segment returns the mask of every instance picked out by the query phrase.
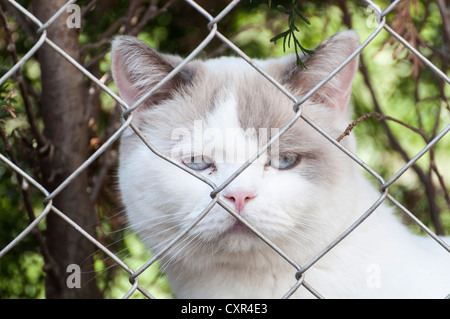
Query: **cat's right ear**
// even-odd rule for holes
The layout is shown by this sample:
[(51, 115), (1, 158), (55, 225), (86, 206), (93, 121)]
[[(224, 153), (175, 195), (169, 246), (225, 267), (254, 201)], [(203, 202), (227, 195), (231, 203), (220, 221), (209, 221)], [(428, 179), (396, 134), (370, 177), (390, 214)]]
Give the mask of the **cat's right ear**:
[[(120, 95), (125, 102), (131, 107), (135, 102), (173, 70), (176, 65), (182, 60), (178, 57), (161, 54), (142, 41), (132, 36), (118, 36), (112, 41), (111, 58), (111, 69), (113, 78)], [(153, 93), (145, 103), (146, 106), (157, 104), (170, 97), (180, 84), (190, 81), (191, 77), (190, 71), (186, 68), (179, 72), (166, 83)]]
[[(316, 48), (314, 54), (303, 59), (307, 67), (305, 70), (295, 65), (295, 55), (288, 56), (289, 59), (284, 77), (285, 83), (289, 84), (300, 96), (312, 89), (324, 78), (343, 62), (359, 45), (359, 39), (358, 34), (354, 31), (342, 31), (329, 38)], [(341, 70), (315, 93), (311, 98), (311, 100), (322, 103), (336, 109), (343, 111), (345, 110), (350, 98), (353, 79), (358, 68), (358, 58), (354, 58)]]

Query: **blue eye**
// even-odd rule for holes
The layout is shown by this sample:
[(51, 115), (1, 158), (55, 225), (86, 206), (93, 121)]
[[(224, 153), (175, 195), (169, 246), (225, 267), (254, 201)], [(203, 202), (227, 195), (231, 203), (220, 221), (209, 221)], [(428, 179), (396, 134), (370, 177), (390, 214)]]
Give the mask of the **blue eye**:
[(209, 158), (202, 155), (195, 155), (181, 161), (188, 167), (193, 170), (200, 171), (207, 169), (213, 166), (213, 161)]
[(299, 160), (300, 156), (296, 154), (292, 154), (294, 155), (284, 155), (274, 156), (267, 162), (266, 166), (270, 166), (276, 169), (284, 170), (287, 169), (291, 168), (297, 164)]

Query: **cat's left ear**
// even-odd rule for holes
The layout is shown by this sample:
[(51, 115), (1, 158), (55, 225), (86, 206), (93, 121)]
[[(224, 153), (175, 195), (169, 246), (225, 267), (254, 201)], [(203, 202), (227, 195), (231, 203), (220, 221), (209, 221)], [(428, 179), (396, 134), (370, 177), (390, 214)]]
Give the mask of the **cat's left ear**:
[[(112, 43), (111, 56), (111, 69), (113, 78), (120, 95), (130, 107), (142, 96), (159, 82), (173, 70), (177, 64), (181, 62), (181, 58), (174, 56), (165, 54), (161, 54), (142, 41), (134, 37), (128, 36), (117, 36)], [(145, 101), (145, 106), (152, 106), (170, 98), (176, 90), (191, 81), (193, 74), (191, 68), (185, 67), (157, 90)]]
[[(350, 55), (359, 46), (359, 37), (355, 31), (344, 31), (338, 33), (326, 40), (314, 50), (316, 54), (304, 58), (303, 60), (307, 68), (303, 69), (297, 66), (289, 66), (285, 76), (288, 85), (293, 87), (295, 91), (305, 94), (314, 87)], [(358, 56), (353, 59), (339, 72), (314, 94), (311, 99), (316, 102), (323, 103), (331, 107), (336, 108), (342, 111), (346, 108), (350, 98), (353, 79), (358, 67)]]

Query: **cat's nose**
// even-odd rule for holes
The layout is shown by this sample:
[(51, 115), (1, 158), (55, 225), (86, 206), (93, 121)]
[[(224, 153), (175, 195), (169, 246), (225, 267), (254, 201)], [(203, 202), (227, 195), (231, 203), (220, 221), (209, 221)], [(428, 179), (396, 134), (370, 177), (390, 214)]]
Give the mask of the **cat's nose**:
[(255, 192), (251, 190), (232, 190), (234, 191), (229, 191), (224, 193), (224, 197), (229, 200), (233, 203), (237, 212), (241, 213), (244, 208), (248, 202), (257, 196)]

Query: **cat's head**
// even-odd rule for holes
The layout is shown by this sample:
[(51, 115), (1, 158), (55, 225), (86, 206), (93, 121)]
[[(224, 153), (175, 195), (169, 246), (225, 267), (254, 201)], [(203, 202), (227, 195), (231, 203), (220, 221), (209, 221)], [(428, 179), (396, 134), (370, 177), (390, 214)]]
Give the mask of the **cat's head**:
[[(181, 165), (194, 171), (219, 186), (273, 136), (293, 118), (294, 114), (292, 101), (245, 61), (234, 56), (203, 61), (193, 60), (173, 76), (133, 112), (133, 121), (155, 148)], [(292, 241), (304, 249), (326, 237), (325, 233), (335, 234), (349, 217), (345, 214), (351, 210), (348, 190), (352, 188), (353, 168), (344, 154), (300, 118), (291, 128), (253, 163), (220, 192), (219, 197), (268, 238), (280, 245)], [(119, 174), (122, 197), (131, 223), (148, 245), (155, 250), (161, 249), (198, 216), (212, 200), (210, 194), (213, 190), (210, 186), (154, 154), (133, 132), (127, 132), (122, 139)], [(155, 86), (183, 60), (179, 57), (159, 53), (136, 38), (121, 35), (114, 40), (112, 48), (112, 74), (121, 97), (131, 106), (144, 94)], [(359, 41), (355, 32), (347, 31), (337, 34), (320, 45), (313, 56), (304, 58), (307, 69), (297, 67), (295, 54), (283, 58), (255, 62), (297, 98), (301, 98), (357, 48)], [(169, 253), (174, 259), (197, 256), (196, 252), (240, 253), (265, 246), (263, 242), (240, 225), (233, 216), (216, 204), (196, 226)], [(302, 105), (302, 113), (336, 138), (343, 132), (349, 120), (348, 104), (354, 75), (357, 69), (357, 59), (353, 59), (350, 63)], [(352, 148), (352, 138), (345, 138), (346, 147)]]

